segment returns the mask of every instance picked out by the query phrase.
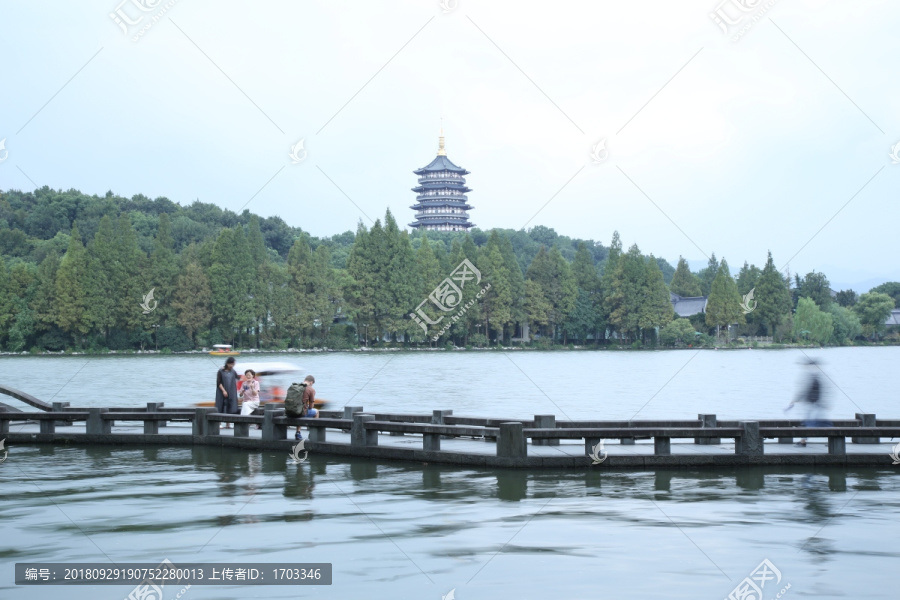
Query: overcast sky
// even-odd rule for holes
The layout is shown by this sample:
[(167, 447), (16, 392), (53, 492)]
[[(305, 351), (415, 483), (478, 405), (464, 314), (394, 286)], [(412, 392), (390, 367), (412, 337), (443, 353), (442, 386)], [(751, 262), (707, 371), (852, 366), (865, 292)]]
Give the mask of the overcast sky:
[[(94, 194), (165, 196), (184, 205), (198, 199), (232, 209), (279, 216), (319, 237), (343, 232), (392, 210), (402, 224), (412, 221), (414, 170), (433, 160), (442, 116), (449, 159), (470, 170), (472, 220), (481, 228), (545, 225), (567, 235), (607, 242), (617, 228), (624, 242), (675, 262), (680, 254), (699, 265), (711, 252), (728, 259), (734, 273), (746, 259), (761, 266), (770, 248), (778, 266), (801, 272), (821, 269), (838, 285), (899, 278), (897, 233), (900, 168), (888, 155), (900, 139), (899, 2), (886, 0), (865, 3), (743, 0), (752, 9), (742, 13), (739, 0), (674, 2), (607, 0), (548, 2), (403, 1), (385, 2), (214, 2), (194, 0), (142, 0), (153, 10), (140, 11), (141, 0), (7, 1), (0, 3), (0, 131), (8, 156), (0, 165), (0, 189), (71, 188)], [(288, 153), (302, 138), (304, 159), (295, 165)], [(723, 33), (710, 14), (736, 23)]]

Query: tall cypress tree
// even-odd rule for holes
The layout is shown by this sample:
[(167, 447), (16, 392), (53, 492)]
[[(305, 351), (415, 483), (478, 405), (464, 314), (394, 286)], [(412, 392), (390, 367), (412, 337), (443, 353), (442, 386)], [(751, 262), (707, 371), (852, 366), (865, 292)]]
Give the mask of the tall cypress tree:
[(63, 331), (72, 335), (73, 341), (80, 346), (84, 335), (90, 330), (90, 316), (88, 308), (88, 294), (84, 284), (89, 280), (89, 261), (76, 224), (73, 224), (68, 248), (59, 265), (56, 278), (56, 323)]
[(787, 284), (775, 266), (770, 252), (769, 251), (767, 261), (756, 284), (755, 295), (757, 306), (754, 311), (759, 322), (765, 325), (770, 335), (774, 336), (777, 328), (785, 317), (790, 314), (791, 306), (791, 296)]
[(674, 318), (674, 310), (670, 298), (669, 291), (665, 284), (664, 276), (655, 257), (651, 254), (649, 259), (645, 261), (646, 269), (645, 292), (642, 299), (641, 316), (639, 323), (643, 333), (663, 327)]
[(736, 282), (731, 276), (727, 261), (722, 258), (716, 277), (713, 281), (707, 303), (705, 320), (707, 325), (716, 327), (717, 339), (720, 327), (735, 324), (742, 324), (746, 323), (741, 304), (741, 296), (738, 291)]
[(694, 297), (701, 296), (701, 287), (700, 280), (690, 270), (687, 262), (684, 258), (680, 256), (670, 287), (671, 292), (684, 297)]
[(211, 315), (210, 300), (212, 294), (208, 279), (198, 262), (189, 262), (185, 267), (184, 272), (176, 278), (176, 283), (172, 292), (172, 299), (171, 303), (176, 315), (177, 322), (184, 328), (188, 336), (195, 345), (197, 341), (197, 334), (208, 327)]

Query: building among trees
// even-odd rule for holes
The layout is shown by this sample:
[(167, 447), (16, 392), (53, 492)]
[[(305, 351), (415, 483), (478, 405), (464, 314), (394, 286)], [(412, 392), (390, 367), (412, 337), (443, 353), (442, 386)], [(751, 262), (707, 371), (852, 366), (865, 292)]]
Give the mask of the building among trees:
[(470, 172), (454, 164), (447, 158), (444, 142), (443, 130), (441, 129), (437, 155), (431, 163), (413, 172), (419, 176), (419, 185), (411, 190), (417, 194), (415, 204), (409, 207), (415, 211), (415, 221), (408, 225), (413, 228), (431, 231), (466, 231), (475, 225), (469, 221), (468, 211), (474, 208), (468, 204), (467, 193), (472, 190), (466, 186), (465, 176)]

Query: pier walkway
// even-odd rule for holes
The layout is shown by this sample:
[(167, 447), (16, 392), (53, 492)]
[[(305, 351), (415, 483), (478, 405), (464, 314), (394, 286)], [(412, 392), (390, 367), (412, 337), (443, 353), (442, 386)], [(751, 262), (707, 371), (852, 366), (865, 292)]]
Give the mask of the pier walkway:
[[(721, 421), (709, 413), (690, 420), (557, 421), (554, 415), (535, 415), (532, 419), (457, 417), (449, 410), (434, 410), (431, 415), (411, 414), (365, 413), (362, 407), (346, 407), (341, 411), (322, 411), (320, 419), (293, 419), (285, 417), (282, 404), (268, 403), (262, 416), (241, 416), (215, 413), (213, 408), (165, 408), (163, 403), (150, 403), (140, 408), (72, 408), (63, 403), (53, 403), (52, 410), (27, 412), (0, 410), (0, 439), (7, 439), (7, 449), (18, 443), (50, 443), (164, 446), (202, 445), (255, 449), (276, 449), (291, 453), (294, 425), (303, 426), (304, 450), (315, 454), (491, 467), (624, 469), (683, 468), (762, 465), (820, 465), (877, 466), (900, 469), (896, 456), (900, 446), (900, 420), (881, 420), (870, 414), (856, 414), (854, 419), (833, 421), (830, 427), (805, 427), (797, 420)], [(810, 438), (806, 448), (793, 445), (801, 437)], [(224, 422), (233, 424), (234, 429), (219, 429)]]

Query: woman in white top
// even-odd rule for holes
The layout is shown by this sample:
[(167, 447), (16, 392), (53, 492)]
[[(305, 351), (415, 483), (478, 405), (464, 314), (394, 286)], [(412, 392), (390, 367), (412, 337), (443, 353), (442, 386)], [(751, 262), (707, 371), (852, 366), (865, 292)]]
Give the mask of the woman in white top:
[(251, 415), (255, 410), (259, 408), (260, 402), (259, 392), (260, 388), (259, 382), (255, 377), (255, 372), (251, 369), (246, 369), (241, 389), (242, 401), (241, 415)]

